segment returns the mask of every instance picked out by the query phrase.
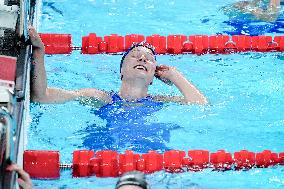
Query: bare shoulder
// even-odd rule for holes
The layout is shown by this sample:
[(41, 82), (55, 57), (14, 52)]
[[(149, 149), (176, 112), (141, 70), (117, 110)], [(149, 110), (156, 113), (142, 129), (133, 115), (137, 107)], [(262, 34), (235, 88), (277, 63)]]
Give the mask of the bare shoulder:
[(84, 98), (93, 98), (94, 100), (101, 101), (106, 103), (110, 103), (112, 101), (111, 94), (111, 93), (107, 91), (94, 88), (86, 88), (78, 90), (78, 96)]

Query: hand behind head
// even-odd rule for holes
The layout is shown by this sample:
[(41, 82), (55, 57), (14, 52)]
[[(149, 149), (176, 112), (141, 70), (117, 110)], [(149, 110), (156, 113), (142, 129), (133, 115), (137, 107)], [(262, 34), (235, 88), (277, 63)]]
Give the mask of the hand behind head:
[(161, 74), (160, 73), (164, 71), (168, 71), (169, 69), (169, 67), (165, 65), (159, 65), (161, 66), (156, 66), (155, 75), (156, 78), (160, 80), (166, 84), (171, 86), (172, 85), (174, 84), (168, 79), (161, 77)]

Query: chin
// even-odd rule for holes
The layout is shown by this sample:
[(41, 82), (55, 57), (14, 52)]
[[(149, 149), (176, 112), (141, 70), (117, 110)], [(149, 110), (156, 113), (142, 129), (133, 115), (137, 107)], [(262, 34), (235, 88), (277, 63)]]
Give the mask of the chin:
[(149, 77), (147, 72), (141, 71), (139, 71), (134, 74), (135, 76), (134, 77), (140, 78), (143, 79), (147, 79), (145, 78)]

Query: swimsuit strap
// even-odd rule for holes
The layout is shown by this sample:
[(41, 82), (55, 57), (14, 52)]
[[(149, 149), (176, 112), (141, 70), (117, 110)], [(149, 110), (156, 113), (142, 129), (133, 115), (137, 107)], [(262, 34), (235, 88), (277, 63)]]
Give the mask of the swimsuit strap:
[(112, 103), (119, 101), (123, 100), (122, 99), (117, 93), (113, 92), (110, 94), (112, 94), (111, 98), (112, 96)]

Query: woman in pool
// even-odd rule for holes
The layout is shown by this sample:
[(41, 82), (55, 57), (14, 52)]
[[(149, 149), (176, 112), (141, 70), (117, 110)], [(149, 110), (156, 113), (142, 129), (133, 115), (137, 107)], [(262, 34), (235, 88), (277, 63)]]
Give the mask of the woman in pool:
[[(30, 39), (33, 46), (33, 63), (31, 87), (31, 98), (33, 102), (48, 103), (60, 103), (84, 97), (90, 97), (101, 103), (106, 104), (112, 103), (114, 99), (118, 98), (125, 101), (132, 102), (146, 98), (150, 98), (155, 101), (165, 101), (185, 103), (185, 104), (194, 103), (203, 105), (208, 103), (205, 96), (190, 82), (178, 71), (174, 67), (170, 67), (165, 65), (157, 66), (154, 50), (148, 45), (143, 44), (139, 44), (130, 48), (124, 55), (121, 61), (121, 66), (120, 68), (122, 84), (118, 93), (113, 93), (93, 88), (82, 89), (75, 91), (71, 91), (55, 88), (48, 88), (47, 86), (46, 73), (44, 65), (44, 46), (39, 36), (33, 27), (29, 27), (29, 31)], [(183, 95), (182, 97), (176, 96), (149, 96), (148, 91), (148, 87), (153, 83), (154, 76), (158, 77), (162, 80), (173, 83), (180, 91)]]

